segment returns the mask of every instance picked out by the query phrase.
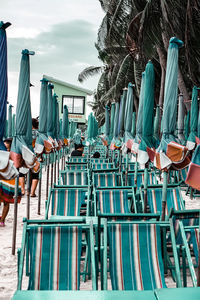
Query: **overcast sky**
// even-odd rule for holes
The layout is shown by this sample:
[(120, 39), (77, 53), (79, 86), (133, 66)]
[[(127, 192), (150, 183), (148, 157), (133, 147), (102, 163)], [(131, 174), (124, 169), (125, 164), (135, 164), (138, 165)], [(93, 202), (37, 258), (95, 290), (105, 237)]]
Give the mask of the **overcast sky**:
[(30, 56), (31, 68), (31, 83), (35, 86), (31, 90), (32, 116), (37, 116), (39, 112), (40, 79), (45, 74), (67, 82), (93, 90), (95, 89), (98, 81), (98, 75), (92, 78), (87, 80), (81, 85), (77, 80), (78, 74), (86, 67), (93, 65), (99, 65), (103, 64), (98, 60), (98, 53), (94, 45), (97, 39), (97, 32), (104, 15), (98, 0), (31, 0), (3, 0), (1, 3), (1, 20), (5, 22), (9, 21), (13, 24), (7, 29), (8, 55), (8, 101), (15, 106), (17, 98), (19, 71), (22, 49), (27, 49), (35, 51), (35, 56)]

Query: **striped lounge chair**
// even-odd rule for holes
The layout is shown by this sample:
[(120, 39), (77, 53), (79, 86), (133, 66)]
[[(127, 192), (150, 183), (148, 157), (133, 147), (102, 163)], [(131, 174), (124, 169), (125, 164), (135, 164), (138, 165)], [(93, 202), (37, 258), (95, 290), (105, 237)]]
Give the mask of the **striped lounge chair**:
[[(25, 253), (26, 253), (26, 274), (29, 278), (28, 287), (29, 290), (79, 290), (80, 286), (80, 269), (82, 245), (82, 232), (90, 232), (91, 242), (91, 258), (93, 262), (92, 267), (94, 267), (94, 253), (93, 230), (91, 222), (89, 225), (82, 223), (70, 223), (58, 221), (51, 222), (42, 220), (34, 221), (25, 221), (23, 234), (22, 243), (18, 258), (19, 260), (18, 267), (18, 290), (22, 289), (23, 274)], [(93, 288), (96, 288), (94, 283), (96, 279), (95, 269), (93, 268), (92, 278)]]
[[(178, 210), (184, 210), (184, 205), (181, 193), (179, 188), (177, 187), (175, 188), (167, 188), (167, 199), (165, 211), (165, 216), (169, 216), (171, 209)], [(158, 213), (162, 214), (162, 188), (150, 188), (152, 189), (147, 189), (147, 199), (151, 214), (152, 213)], [(143, 200), (143, 191), (141, 191), (141, 197)]]
[(130, 206), (128, 196), (128, 190), (122, 190), (124, 189), (116, 190), (111, 190), (107, 189), (109, 190), (96, 190), (95, 193), (95, 201), (96, 207), (95, 211), (99, 214), (123, 214), (130, 213)]
[(112, 288), (114, 290), (153, 290), (159, 288), (166, 288), (164, 277), (164, 269), (162, 256), (160, 232), (160, 225), (158, 224), (141, 223), (135, 224), (128, 224), (122, 223), (120, 224), (112, 223), (108, 225), (109, 255), (109, 265)]
[[(149, 172), (148, 175), (148, 180), (147, 184), (150, 185), (156, 185), (157, 183), (157, 181), (156, 176), (154, 172)], [(144, 172), (138, 172), (137, 175), (137, 186), (138, 190), (143, 184), (144, 186)], [(133, 186), (131, 187), (135, 186), (135, 177), (134, 173), (129, 173), (128, 176), (128, 186)]]
[(49, 210), (51, 204), (51, 216), (80, 216), (80, 212), (81, 206), (85, 201), (87, 189), (81, 189), (71, 188), (73, 189), (67, 188), (69, 189), (61, 188), (51, 188), (50, 191), (47, 204), (45, 217), (48, 218)]
[(72, 164), (66, 164), (65, 169), (67, 171), (71, 171), (82, 170), (86, 170), (88, 169), (88, 165), (84, 163), (78, 164), (74, 163)]
[(71, 157), (70, 159), (69, 157), (69, 162), (74, 163), (87, 163), (88, 162), (88, 158), (78, 157), (80, 158), (75, 157)]
[(75, 186), (80, 185), (88, 185), (88, 173), (83, 171), (61, 171), (60, 175), (61, 179), (60, 181), (62, 183), (60, 184), (69, 185)]
[(119, 180), (120, 174), (118, 173), (94, 173), (93, 176), (93, 183), (95, 187), (112, 187), (121, 185), (120, 183), (119, 185)]

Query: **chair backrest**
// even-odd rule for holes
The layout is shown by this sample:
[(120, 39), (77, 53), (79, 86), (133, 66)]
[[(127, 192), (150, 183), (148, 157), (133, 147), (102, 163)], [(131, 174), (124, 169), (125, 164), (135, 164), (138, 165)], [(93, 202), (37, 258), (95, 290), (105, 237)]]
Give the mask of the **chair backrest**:
[(95, 170), (100, 169), (98, 170), (103, 169), (110, 169), (114, 168), (114, 164), (112, 163), (93, 163), (92, 165), (92, 169)]
[(93, 176), (93, 182), (95, 187), (112, 187), (122, 185), (120, 184), (119, 183), (119, 174), (111, 173), (94, 173)]
[(91, 158), (90, 162), (91, 160), (91, 163), (100, 164), (105, 163), (109, 163), (109, 159), (103, 158)]
[(199, 227), (195, 227), (197, 228), (192, 228), (191, 231), (191, 238), (190, 240), (193, 246), (193, 249), (196, 260), (196, 262), (198, 262), (199, 254)]
[[(149, 172), (148, 175), (148, 179), (147, 183), (148, 185), (152, 185), (157, 184), (157, 180), (154, 172)], [(144, 172), (138, 172), (137, 175), (137, 188), (140, 188), (143, 184), (144, 186)], [(135, 175), (133, 172), (132, 174), (128, 174), (128, 185), (131, 186), (135, 186)]]
[(128, 191), (126, 190), (97, 190), (96, 192), (97, 202), (97, 206), (100, 211), (100, 213), (130, 213), (129, 205), (128, 200)]
[(78, 290), (80, 286), (80, 267), (81, 249), (82, 231), (80, 227), (74, 226), (67, 227), (61, 226), (49, 225), (46, 227), (35, 226), (29, 228), (28, 236), (29, 240), (30, 273), (29, 278), (29, 283), (28, 290)]
[[(168, 216), (170, 212), (171, 209), (178, 210), (182, 210), (184, 209), (184, 205), (180, 190), (179, 188), (167, 188), (166, 205), (165, 215)], [(152, 213), (162, 213), (162, 188), (158, 188), (152, 189), (154, 188), (150, 189), (147, 189), (147, 198), (148, 204)]]
[(71, 189), (63, 189), (55, 188), (51, 190), (50, 200), (51, 202), (51, 214), (53, 215), (66, 216), (80, 216), (80, 209), (82, 204), (84, 203), (86, 195), (86, 191), (85, 190)]
[(71, 157), (70, 159), (69, 157), (69, 162), (80, 163), (87, 163), (88, 162), (88, 158), (80, 157)]
[(156, 224), (141, 223), (137, 224), (116, 224), (114, 223), (109, 225), (108, 229), (109, 247), (109, 254), (110, 272), (112, 287), (113, 290), (151, 290), (166, 287), (164, 276), (164, 270), (162, 257), (160, 233), (160, 226)]
[(88, 185), (88, 174), (87, 172), (75, 171), (61, 171), (62, 184), (67, 185), (76, 185), (74, 186), (79, 185)]
[(70, 171), (75, 170), (87, 170), (88, 167), (87, 164), (67, 164), (65, 168), (65, 169), (69, 171), (72, 170)]

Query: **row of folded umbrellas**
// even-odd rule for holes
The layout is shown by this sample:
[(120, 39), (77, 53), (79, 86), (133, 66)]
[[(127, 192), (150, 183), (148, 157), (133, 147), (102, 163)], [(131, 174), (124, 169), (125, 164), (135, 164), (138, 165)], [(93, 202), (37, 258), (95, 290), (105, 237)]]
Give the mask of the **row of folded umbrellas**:
[(105, 138), (110, 145), (111, 150), (121, 147), (125, 153), (129, 148), (135, 155), (137, 162), (143, 165), (147, 164), (151, 161), (155, 167), (161, 170), (166, 171), (172, 168), (178, 170), (185, 168), (189, 166), (189, 170), (186, 182), (196, 189), (200, 189), (200, 184), (197, 179), (200, 174), (199, 137), (200, 139), (200, 119), (198, 105), (198, 88), (194, 85), (192, 93), (191, 110), (185, 115), (184, 110), (183, 95), (178, 95), (178, 60), (179, 48), (183, 46), (183, 42), (173, 36), (169, 42), (165, 83), (163, 113), (161, 118), (161, 109), (158, 105), (155, 109), (155, 98), (154, 94), (155, 86), (155, 76), (153, 63), (149, 60), (142, 75), (139, 104), (136, 120), (136, 113), (134, 110), (134, 84), (129, 83), (128, 88), (124, 90), (119, 103), (112, 103), (111, 108), (105, 107)]
[[(36, 54), (26, 49), (22, 51), (19, 79), (16, 111), (16, 115), (12, 115), (12, 104), (8, 108), (8, 120), (6, 120), (7, 110), (7, 95), (8, 91), (7, 72), (7, 47), (6, 28), (12, 24), (0, 22), (0, 125), (0, 177), (8, 179), (14, 178), (18, 173), (18, 168), (33, 168), (37, 173), (39, 166), (36, 156), (44, 153), (48, 153), (63, 146), (68, 144), (68, 139), (75, 139), (76, 144), (80, 142), (81, 134), (77, 127), (77, 123), (73, 121), (69, 122), (68, 113), (68, 108), (64, 104), (62, 120), (60, 119), (59, 112), (59, 104), (57, 100), (57, 95), (53, 91), (54, 86), (44, 78), (41, 80), (40, 103), (39, 126), (33, 152), (32, 139), (32, 117), (31, 112), (30, 89), (31, 85), (30, 80), (30, 56)], [(98, 125), (92, 113), (88, 120), (88, 139), (91, 143), (98, 133)], [(11, 151), (7, 153), (3, 140), (6, 137), (12, 137)]]

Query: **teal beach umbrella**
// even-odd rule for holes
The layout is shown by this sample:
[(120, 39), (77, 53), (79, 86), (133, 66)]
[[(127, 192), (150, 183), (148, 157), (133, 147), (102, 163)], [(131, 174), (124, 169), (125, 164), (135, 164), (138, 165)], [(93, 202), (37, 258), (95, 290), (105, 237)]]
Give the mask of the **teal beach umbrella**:
[(32, 121), (31, 114), (30, 91), (30, 65), (29, 56), (35, 53), (26, 49), (22, 51), (22, 56), (21, 60), (19, 80), (18, 93), (16, 112), (16, 135), (14, 136), (11, 148), (10, 156), (14, 163), (17, 168), (21, 167), (25, 164), (28, 167), (33, 167), (35, 160), (35, 156), (32, 150)]
[(190, 132), (189, 136), (187, 140), (187, 144), (186, 145), (189, 150), (193, 150), (196, 144), (196, 139), (198, 127), (198, 91), (199, 89), (195, 86), (193, 87), (192, 96), (192, 100), (190, 114)]
[(185, 138), (183, 133), (184, 131), (184, 111), (183, 96), (181, 93), (179, 96), (178, 116), (177, 128), (178, 134), (178, 138), (181, 144), (185, 144)]
[(10, 103), (8, 111), (8, 138), (11, 138), (12, 136), (12, 107), (13, 107)]
[(67, 139), (69, 136), (69, 123), (68, 114), (68, 110), (67, 105), (64, 105), (63, 116), (63, 120), (62, 129), (63, 139)]
[(52, 138), (54, 138), (54, 131), (53, 114), (54, 107), (53, 104), (53, 98), (52, 91), (54, 87), (51, 83), (49, 84), (48, 85), (48, 105), (47, 122), (47, 135), (51, 137)]
[(118, 131), (121, 136), (124, 132), (124, 119), (125, 109), (127, 94), (127, 89), (126, 87), (123, 91), (123, 93), (121, 97), (120, 106), (119, 116)]

